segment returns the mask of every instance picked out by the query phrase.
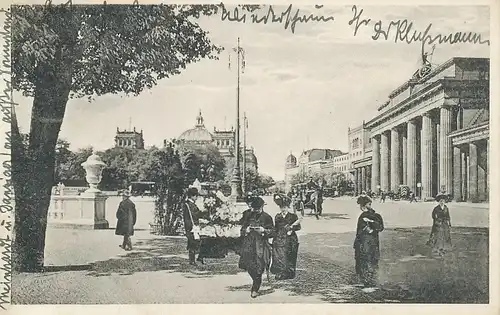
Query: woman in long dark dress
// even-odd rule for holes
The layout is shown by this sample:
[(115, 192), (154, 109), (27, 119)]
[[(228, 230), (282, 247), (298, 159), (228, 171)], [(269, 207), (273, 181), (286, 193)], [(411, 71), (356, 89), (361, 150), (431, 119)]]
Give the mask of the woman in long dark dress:
[(276, 280), (294, 279), (295, 278), (297, 257), (299, 244), (296, 231), (301, 230), (300, 221), (297, 215), (289, 212), (289, 208), (291, 201), (288, 197), (275, 193), (274, 198), (275, 203), (280, 207), (281, 212), (276, 215), (275, 220), (275, 229), (273, 243), (271, 272), (276, 275)]
[(263, 211), (264, 201), (261, 197), (253, 197), (250, 203), (251, 209), (245, 211), (240, 222), (241, 228), (242, 244), (240, 250), (239, 268), (247, 271), (253, 280), (251, 291), (251, 297), (254, 298), (258, 296), (264, 270), (268, 270), (271, 258), (271, 248), (268, 239), (273, 236), (274, 228), (272, 217)]
[(451, 224), (450, 216), (448, 207), (446, 205), (447, 195), (442, 193), (436, 196), (436, 200), (440, 203), (433, 209), (432, 214), (433, 224), (431, 232), (427, 245), (432, 246), (433, 250), (433, 253), (442, 256), (448, 251), (451, 250), (452, 245), (450, 232)]
[(354, 242), (356, 269), (356, 273), (361, 279), (365, 287), (372, 287), (376, 285), (378, 266), (380, 257), (379, 232), (383, 231), (384, 226), (382, 217), (372, 209), (371, 204), (372, 202), (370, 198), (366, 196), (360, 196), (357, 202), (359, 205), (362, 212), (358, 219), (356, 237)]

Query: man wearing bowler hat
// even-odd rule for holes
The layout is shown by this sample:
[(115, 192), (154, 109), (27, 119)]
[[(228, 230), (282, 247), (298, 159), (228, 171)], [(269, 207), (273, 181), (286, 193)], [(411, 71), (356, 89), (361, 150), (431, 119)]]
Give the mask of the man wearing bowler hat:
[(130, 191), (126, 190), (122, 192), (122, 197), (123, 199), (120, 203), (116, 214), (117, 220), (117, 224), (115, 232), (116, 235), (123, 235), (123, 243), (119, 246), (127, 251), (132, 250), (131, 236), (135, 235), (134, 234), (134, 226), (136, 222), (137, 215), (135, 205), (130, 199)]

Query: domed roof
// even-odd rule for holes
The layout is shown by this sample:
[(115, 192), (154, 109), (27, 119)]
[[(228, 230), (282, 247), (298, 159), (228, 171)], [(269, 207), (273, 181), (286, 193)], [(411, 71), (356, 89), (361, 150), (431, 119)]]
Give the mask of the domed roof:
[(297, 159), (291, 152), (290, 155), (287, 157), (286, 162), (288, 164), (296, 165), (297, 163)]
[(179, 136), (178, 140), (185, 141), (205, 141), (209, 142), (212, 141), (212, 136), (209, 131), (205, 128), (202, 128), (196, 127), (185, 131)]
[(304, 151), (301, 155), (301, 158), (306, 158), (307, 162), (312, 162), (320, 160), (329, 160), (334, 158), (335, 157), (343, 154), (343, 152), (339, 150), (325, 149), (312, 149)]
[(213, 138), (211, 133), (205, 128), (202, 115), (200, 110), (198, 117), (197, 118), (197, 123), (195, 126), (195, 128), (189, 129), (183, 132), (178, 138), (178, 140), (188, 142), (209, 142), (213, 141)]

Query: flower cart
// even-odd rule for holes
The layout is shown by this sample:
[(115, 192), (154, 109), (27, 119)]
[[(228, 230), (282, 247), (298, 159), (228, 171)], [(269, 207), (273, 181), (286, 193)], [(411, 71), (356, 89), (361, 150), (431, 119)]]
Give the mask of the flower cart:
[(194, 182), (193, 186), (198, 186), (200, 196), (197, 201), (198, 208), (202, 211), (206, 211), (205, 219), (200, 219), (200, 237), (201, 241), (200, 250), (200, 255), (205, 258), (225, 258), (230, 250), (237, 252), (239, 247), (241, 226), (239, 222), (245, 209), (244, 207), (239, 207), (227, 200), (216, 183), (198, 183)]

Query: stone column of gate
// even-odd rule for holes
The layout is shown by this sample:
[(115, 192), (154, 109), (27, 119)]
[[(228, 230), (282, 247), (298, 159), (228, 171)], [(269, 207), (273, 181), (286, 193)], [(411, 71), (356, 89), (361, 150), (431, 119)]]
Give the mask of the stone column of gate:
[(439, 148), (440, 152), (439, 157), (439, 187), (441, 190), (444, 186), (444, 190), (449, 194), (453, 191), (453, 182), (452, 149), (452, 141), (448, 136), (451, 131), (452, 127), (452, 109), (448, 106), (442, 106), (440, 110), (440, 127), (439, 138), (440, 143)]
[(381, 188), (384, 192), (388, 192), (389, 190), (389, 149), (388, 136), (387, 132), (383, 131), (381, 135), (380, 156), (380, 184)]
[(407, 147), (406, 151), (407, 153), (406, 164), (407, 162), (406, 170), (407, 184), (409, 188), (413, 193), (417, 194), (417, 151), (416, 153), (417, 147), (417, 128), (415, 120), (411, 120), (407, 122)]
[(432, 195), (432, 139), (433, 141), (432, 132), (432, 119), (429, 112), (422, 115), (422, 132), (421, 155), (421, 165), (422, 189), (421, 187), (422, 195), (422, 199), (424, 200), (432, 198), (431, 193)]
[(378, 193), (377, 188), (378, 185), (380, 185), (380, 145), (379, 141), (377, 137), (373, 137), (372, 140), (372, 161), (371, 182), (371, 190)]
[(365, 185), (366, 177), (366, 171), (364, 166), (362, 167), (361, 168), (361, 191), (365, 191), (367, 190)]
[(486, 144), (486, 148), (487, 164), (486, 169), (487, 183), (486, 181), (487, 189), (487, 201), (491, 200), (490, 199), (490, 193), (489, 195), (490, 187), (490, 150), (489, 143), (489, 139), (488, 137)]
[(355, 174), (355, 195), (358, 195), (360, 193), (359, 188), (359, 171), (356, 167), (354, 170)]
[(474, 202), (478, 202), (478, 152), (476, 143), (470, 142), (469, 145), (469, 180), (468, 185), (470, 201)]
[(360, 194), (362, 192), (363, 188), (362, 185), (363, 187), (363, 179), (362, 168), (358, 168), (359, 179), (358, 184), (358, 193)]
[(394, 192), (397, 192), (401, 183), (400, 168), (400, 146), (399, 131), (395, 128), (391, 128), (391, 143), (390, 156), (391, 160), (390, 165), (391, 190)]
[(458, 202), (462, 201), (462, 153), (460, 147), (456, 146), (454, 147), (453, 148), (453, 199)]
[(407, 131), (403, 131), (401, 140), (402, 140), (401, 146), (402, 148), (402, 170), (401, 175), (402, 173), (401, 183), (405, 185), (408, 185), (407, 180)]
[(368, 166), (366, 166), (364, 167), (365, 171), (365, 181), (364, 179), (365, 186), (364, 190), (367, 191), (369, 191), (371, 186), (371, 178), (370, 167)]

